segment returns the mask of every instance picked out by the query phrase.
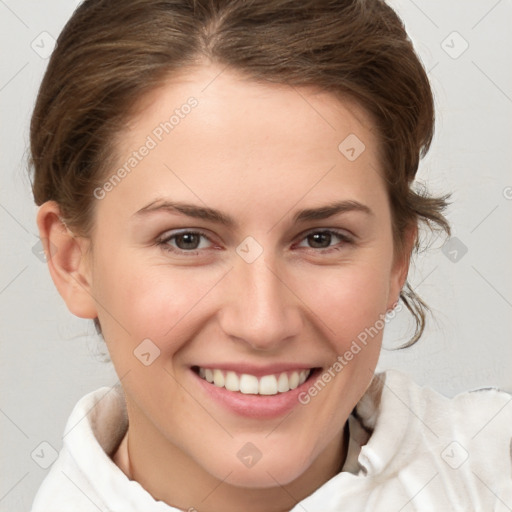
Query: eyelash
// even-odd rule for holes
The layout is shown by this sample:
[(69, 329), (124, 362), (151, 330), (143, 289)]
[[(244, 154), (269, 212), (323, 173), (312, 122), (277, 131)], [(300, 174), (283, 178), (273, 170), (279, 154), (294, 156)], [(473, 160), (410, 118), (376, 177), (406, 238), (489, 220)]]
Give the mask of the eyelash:
[[(203, 231), (185, 230), (161, 238), (155, 243), (165, 251), (180, 255), (193, 256), (203, 249), (195, 249), (185, 250), (173, 247), (169, 245), (170, 241), (184, 235), (196, 235), (206, 239), (210, 242), (213, 242)], [(301, 242), (305, 240), (310, 236), (316, 234), (328, 234), (333, 235), (341, 240), (341, 245), (350, 244), (350, 245), (354, 244), (354, 239), (350, 236), (343, 232), (331, 229), (316, 229), (305, 233), (300, 240)], [(306, 248), (317, 253), (325, 254), (341, 250), (341, 247), (331, 246), (325, 248), (319, 248), (308, 247)]]

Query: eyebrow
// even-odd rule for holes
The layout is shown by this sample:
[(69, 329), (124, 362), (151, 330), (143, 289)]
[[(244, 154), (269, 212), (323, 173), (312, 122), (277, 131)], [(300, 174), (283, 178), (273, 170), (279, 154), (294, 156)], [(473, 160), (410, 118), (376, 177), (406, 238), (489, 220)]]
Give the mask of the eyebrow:
[(367, 206), (357, 201), (349, 200), (341, 201), (321, 207), (306, 209), (300, 211), (294, 216), (293, 221), (295, 223), (326, 219), (338, 214), (355, 211), (364, 213), (368, 215), (374, 215), (372, 210)]
[(228, 215), (223, 213), (218, 210), (187, 203), (170, 201), (161, 199), (153, 201), (139, 210), (132, 216), (139, 217), (153, 212), (166, 211), (173, 213), (177, 212), (193, 218), (197, 218), (228, 226), (235, 226), (236, 224), (235, 220)]
[[(167, 211), (171, 213), (180, 213), (189, 217), (201, 219), (229, 227), (236, 227), (237, 223), (234, 218), (218, 210), (189, 203), (178, 202), (161, 199), (153, 201), (136, 212), (132, 217), (140, 217), (154, 212)], [(327, 219), (335, 215), (350, 212), (360, 212), (369, 215), (374, 215), (374, 212), (367, 206), (357, 201), (351, 200), (343, 200), (319, 207), (304, 209), (296, 213), (293, 218), (293, 223), (302, 223), (310, 221)]]

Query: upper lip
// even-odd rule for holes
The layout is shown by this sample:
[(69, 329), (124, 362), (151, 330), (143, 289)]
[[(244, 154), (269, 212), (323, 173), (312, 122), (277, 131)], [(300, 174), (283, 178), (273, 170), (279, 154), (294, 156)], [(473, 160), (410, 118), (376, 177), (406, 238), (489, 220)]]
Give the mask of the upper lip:
[(227, 371), (232, 371), (239, 374), (246, 374), (253, 375), (257, 377), (274, 374), (279, 374), (285, 372), (289, 372), (305, 370), (309, 370), (317, 367), (308, 364), (290, 363), (277, 363), (263, 366), (253, 365), (246, 363), (209, 363), (205, 364), (199, 364), (194, 366), (212, 370), (217, 369)]

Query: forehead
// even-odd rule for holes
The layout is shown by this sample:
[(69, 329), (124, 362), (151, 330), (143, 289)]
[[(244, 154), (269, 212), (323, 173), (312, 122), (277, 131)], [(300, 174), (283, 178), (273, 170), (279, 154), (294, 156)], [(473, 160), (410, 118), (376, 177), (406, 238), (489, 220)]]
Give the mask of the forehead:
[[(142, 206), (156, 190), (186, 194), (188, 199), (200, 199), (207, 203), (218, 202), (221, 192), (224, 204), (243, 198), (253, 203), (260, 197), (297, 202), (305, 193), (313, 203), (316, 198), (339, 199), (339, 195), (371, 195), (371, 191), (381, 186), (377, 136), (371, 118), (356, 102), (311, 88), (256, 82), (236, 72), (211, 66), (199, 66), (172, 78), (143, 98), (117, 141), (118, 166), (126, 164), (132, 155), (133, 169), (115, 191), (128, 193), (134, 208)], [(144, 146), (150, 146), (150, 150), (144, 150), (145, 156), (134, 162), (132, 154)]]
[(194, 108), (191, 124), (195, 120), (211, 131), (212, 139), (219, 134), (212, 131), (219, 128), (223, 131), (230, 125), (242, 135), (251, 135), (255, 143), (259, 141), (261, 135), (270, 134), (276, 124), (287, 129), (279, 139), (285, 141), (288, 134), (295, 138), (304, 135), (317, 144), (322, 139), (332, 146), (332, 137), (324, 137), (328, 133), (337, 140), (346, 131), (351, 129), (370, 143), (374, 142), (374, 123), (371, 117), (359, 103), (348, 95), (336, 95), (311, 86), (296, 86), (285, 84), (256, 81), (237, 71), (227, 68), (223, 69), (211, 64), (187, 68), (167, 79), (161, 85), (142, 97), (133, 107), (134, 112), (127, 124), (128, 131), (118, 142), (130, 141), (130, 135), (140, 135), (140, 131), (150, 133), (160, 124), (170, 120), (175, 112), (179, 117), (178, 122), (172, 128), (175, 136), (179, 130), (174, 130), (184, 118), (180, 112), (189, 98), (196, 98), (199, 108)]

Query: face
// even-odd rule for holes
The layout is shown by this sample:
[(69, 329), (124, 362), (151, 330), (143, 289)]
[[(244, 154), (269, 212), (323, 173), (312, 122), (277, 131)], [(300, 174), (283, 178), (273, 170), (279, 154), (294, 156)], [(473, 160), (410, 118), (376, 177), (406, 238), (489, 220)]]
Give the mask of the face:
[[(206, 66), (191, 70), (151, 94), (118, 141), (119, 168), (125, 166), (125, 173), (112, 169), (110, 182), (97, 192), (90, 270), (91, 291), (111, 358), (125, 390), (130, 420), (130, 433), (144, 449), (137, 456), (179, 461), (224, 481), (237, 486), (266, 487), (292, 482), (342, 448), (342, 430), (349, 414), (369, 384), (377, 361), (382, 337), (382, 317), (398, 298), (406, 265), (394, 256), (390, 207), (379, 163), (377, 138), (370, 120), (358, 106), (310, 89), (258, 84), (233, 73)], [(377, 325), (379, 332), (362, 343), (364, 330)]]

